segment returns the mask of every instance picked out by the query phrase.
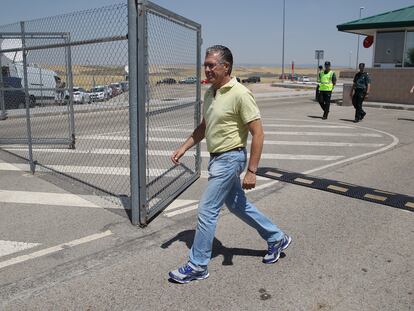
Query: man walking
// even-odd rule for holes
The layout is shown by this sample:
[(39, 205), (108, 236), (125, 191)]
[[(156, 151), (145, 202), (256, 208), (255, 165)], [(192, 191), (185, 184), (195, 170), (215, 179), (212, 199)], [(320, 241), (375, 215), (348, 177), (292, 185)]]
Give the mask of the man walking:
[[(263, 259), (263, 263), (273, 263), (278, 260), (281, 252), (288, 247), (292, 239), (285, 234), (252, 204), (247, 199), (243, 189), (253, 189), (256, 184), (256, 172), (262, 152), (264, 136), (259, 110), (251, 92), (234, 78), (231, 77), (233, 58), (231, 51), (226, 46), (216, 45), (207, 49), (204, 64), (206, 78), (213, 85), (205, 92), (203, 109), (204, 115), (201, 123), (187, 140), (172, 154), (171, 159), (175, 164), (179, 164), (179, 160), (187, 150), (198, 143), (205, 137), (210, 157), (208, 168), (209, 175), (207, 187), (199, 203), (198, 210), (198, 222), (193, 244), (189, 253), (189, 259), (187, 264), (169, 273), (171, 279), (180, 283), (187, 283), (193, 280), (206, 279), (209, 275), (207, 266), (211, 258), (212, 246), (218, 217), (223, 204), (244, 222), (253, 227), (268, 244), (268, 250)], [(246, 149), (248, 132), (252, 135), (250, 155), (245, 176), (241, 184), (240, 176), (246, 167), (247, 155)]]
[(365, 117), (366, 113), (363, 109), (362, 106), (364, 100), (368, 95), (370, 91), (370, 86), (371, 82), (368, 73), (364, 71), (365, 67), (365, 63), (359, 63), (359, 72), (354, 76), (352, 89), (351, 90), (350, 96), (352, 99), (353, 106), (355, 107), (355, 118), (354, 122), (356, 123), (360, 121)]
[(327, 119), (329, 113), (331, 96), (334, 87), (336, 83), (336, 77), (335, 73), (330, 68), (331, 64), (328, 60), (324, 64), (325, 70), (321, 71), (318, 76), (319, 88), (319, 96), (318, 101), (323, 111), (324, 111), (322, 119)]

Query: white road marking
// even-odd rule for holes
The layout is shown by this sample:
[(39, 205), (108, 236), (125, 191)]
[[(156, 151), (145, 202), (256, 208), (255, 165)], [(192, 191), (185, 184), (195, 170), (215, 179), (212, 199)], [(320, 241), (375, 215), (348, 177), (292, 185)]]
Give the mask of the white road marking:
[(191, 200), (181, 199), (177, 199), (173, 201), (164, 211), (170, 211), (181, 208), (186, 207), (190, 205), (195, 205), (193, 204), (198, 203), (198, 200)]
[[(345, 156), (319, 155), (310, 155), (288, 154), (272, 154), (264, 153), (261, 155), (261, 159), (288, 160), (301, 160), (332, 161), (340, 159)], [(129, 155), (129, 149), (99, 149), (97, 148), (89, 150), (76, 150), (54, 149), (44, 149), (40, 148), (38, 149), (34, 148), (33, 151), (37, 152), (56, 153), (83, 154), (95, 154), (118, 155)], [(172, 155), (170, 150), (150, 150), (146, 152), (148, 155), (157, 156), (164, 156), (168, 157)], [(201, 157), (206, 158), (210, 158), (210, 153), (203, 151), (201, 153)], [(193, 157), (194, 153), (188, 152), (183, 156), (188, 157)], [(4, 150), (11, 151), (17, 151), (20, 149), (11, 148), (7, 148)], [(88, 173), (87, 168), (90, 168), (85, 166), (85, 173)], [(114, 171), (114, 175), (118, 175), (115, 169)], [(105, 168), (107, 172), (108, 168)], [(124, 173), (120, 174), (124, 176)], [(60, 167), (58, 166), (52, 166), (55, 167)], [(250, 156), (248, 153), (248, 157)]]
[(296, 128), (313, 128), (332, 129), (354, 129), (353, 127), (342, 125), (314, 125), (294, 124), (271, 124), (263, 123), (263, 126), (264, 128), (269, 127), (284, 127), (291, 128), (289, 127)]
[(22, 170), (18, 167), (12, 164), (8, 163), (0, 163), (0, 170), (13, 171), (20, 171)]
[(87, 236), (79, 239), (64, 243), (48, 248), (37, 251), (30, 254), (20, 256), (1, 262), (0, 263), (0, 269), (36, 258), (40, 257), (66, 249), (103, 238), (109, 236), (113, 234), (110, 230), (106, 230), (108, 231)]
[(198, 208), (198, 203), (193, 205), (171, 212), (164, 213), (165, 216), (167, 217), (171, 217), (188, 212), (192, 210), (194, 210)]
[(39, 245), (41, 244), (37, 243), (27, 243), (23, 242), (13, 241), (0, 240), (0, 257), (8, 255), (17, 252), (38, 246)]
[(38, 192), (22, 191), (18, 191), (0, 190), (0, 202), (5, 203), (33, 204), (61, 206), (91, 207), (98, 207), (98, 206), (74, 194), (62, 193)]
[[(323, 142), (301, 141), (281, 141), (265, 140), (263, 145), (281, 145), (304, 146), (313, 146), (336, 147), (370, 147), (375, 148), (384, 146), (384, 144), (378, 143), (363, 143), (341, 142)], [(129, 136), (101, 136), (97, 137), (89, 136), (82, 136), (77, 138), (77, 140), (87, 140), (91, 139), (98, 140), (129, 141)], [(171, 138), (167, 137), (163, 138), (157, 137), (150, 137), (150, 142), (166, 142), (183, 143), (185, 139), (179, 138)], [(206, 144), (205, 139), (201, 142), (204, 146)], [(251, 140), (248, 140), (247, 143), (251, 145)]]
[[(344, 159), (340, 161), (332, 163), (312, 169), (302, 172), (302, 174), (310, 174), (331, 167), (346, 163), (371, 156), (375, 154), (383, 152), (394, 147), (399, 143), (399, 139), (395, 136), (389, 133), (382, 131), (368, 128), (364, 127), (359, 128), (367, 129), (378, 132), (390, 137), (394, 140), (390, 144), (379, 149), (369, 152), (365, 153), (349, 158)], [(254, 192), (260, 190), (266, 189), (266, 188), (270, 187), (279, 182), (279, 181), (275, 180), (257, 187), (251, 190), (248, 190), (248, 192)]]
[[(311, 136), (327, 136), (350, 137), (382, 137), (381, 135), (372, 133), (346, 133), (324, 132), (309, 132), (287, 131), (265, 131), (265, 134), (274, 135), (288, 135)], [(155, 128), (151, 128), (149, 132), (151, 136), (151, 132), (171, 132), (192, 133), (194, 129), (177, 129)]]
[(287, 135), (308, 136), (328, 136), (349, 137), (382, 137), (382, 135), (371, 133), (344, 133), (324, 132), (303, 132), (283, 131), (266, 131), (265, 134), (270, 135)]

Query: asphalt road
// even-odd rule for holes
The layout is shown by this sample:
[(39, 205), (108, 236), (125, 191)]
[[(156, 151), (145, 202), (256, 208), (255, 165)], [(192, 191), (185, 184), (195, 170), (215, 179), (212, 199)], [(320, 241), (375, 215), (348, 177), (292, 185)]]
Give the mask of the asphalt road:
[[(294, 185), (260, 179), (257, 188), (248, 193), (249, 198), (295, 240), (285, 254), (275, 265), (263, 265), (261, 261), (266, 245), (257, 234), (224, 209), (218, 225), (209, 279), (182, 286), (168, 281), (167, 272), (184, 263), (193, 237), (196, 220), (196, 205), (206, 183), (207, 154), (202, 153), (202, 177), (181, 195), (172, 205), (145, 228), (137, 228), (131, 225), (126, 211), (120, 206), (101, 198), (102, 194), (69, 179), (39, 171), (34, 176), (28, 173), (24, 161), (10, 154), (24, 152), (17, 146), (5, 146), (0, 153), (0, 302), (0, 309), (17, 310), (269, 310), (412, 310), (414, 303), (414, 236), (412, 212)], [(289, 98), (257, 97), (262, 114), (266, 141), (260, 166), (268, 166), (315, 175), (392, 192), (414, 195), (413, 180), (414, 112), (368, 108), (366, 119), (358, 124), (352, 123), (354, 109), (332, 105), (329, 120), (322, 120), (319, 106), (307, 97), (297, 96)], [(46, 149), (34, 151), (48, 165), (55, 165), (77, 176), (102, 183), (120, 193), (127, 191), (122, 168), (128, 167), (128, 143), (123, 137), (128, 136), (124, 112), (120, 110), (105, 113), (79, 114), (76, 153), (68, 157), (64, 153)], [(168, 131), (153, 132), (160, 140), (150, 145), (161, 169), (168, 163), (168, 150), (179, 144), (179, 139), (187, 136), (191, 115), (182, 114)], [(113, 152), (98, 152), (105, 148)], [(102, 169), (115, 166), (119, 169)], [(53, 132), (50, 127), (42, 130)]]

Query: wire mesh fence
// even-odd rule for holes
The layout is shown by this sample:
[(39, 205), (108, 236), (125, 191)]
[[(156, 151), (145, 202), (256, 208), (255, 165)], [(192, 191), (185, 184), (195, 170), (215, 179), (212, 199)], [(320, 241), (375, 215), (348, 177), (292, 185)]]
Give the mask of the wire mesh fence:
[[(103, 191), (115, 202), (120, 195), (130, 197), (139, 196), (138, 206), (131, 205), (132, 209), (139, 209), (141, 223), (145, 224), (199, 175), (197, 147), (180, 167), (174, 167), (169, 159), (171, 153), (200, 120), (199, 53), (201, 42), (199, 25), (149, 2), (138, 3), (131, 0), (122, 4), (46, 18), (0, 26), (0, 63), (2, 70), (0, 81), (0, 147), (44, 168), (61, 173)], [(131, 183), (131, 162), (131, 153), (139, 153), (140, 167), (144, 168), (136, 178), (138, 184)], [(140, 36), (145, 43), (140, 50), (130, 52), (131, 42), (138, 44)], [(131, 149), (131, 137), (143, 137), (138, 149)], [(129, 74), (131, 66), (139, 67), (144, 79), (138, 80), (137, 75)], [(137, 22), (140, 18), (145, 20), (138, 32), (136, 22), (130, 23), (132, 13)], [(139, 124), (131, 124), (131, 113), (140, 115)], [(139, 92), (140, 97), (130, 96), (131, 92)], [(139, 6), (144, 14), (136, 14)], [(139, 37), (130, 35), (139, 32)]]

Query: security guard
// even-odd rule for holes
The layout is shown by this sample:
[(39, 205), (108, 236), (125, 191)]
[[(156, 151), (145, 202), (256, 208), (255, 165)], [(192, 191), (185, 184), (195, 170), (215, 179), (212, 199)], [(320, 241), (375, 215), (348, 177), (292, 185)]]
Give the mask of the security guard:
[(370, 92), (370, 87), (371, 81), (368, 73), (364, 71), (365, 67), (365, 63), (359, 63), (359, 71), (354, 77), (353, 84), (350, 95), (352, 99), (353, 106), (355, 107), (355, 118), (354, 122), (356, 123), (362, 120), (367, 113), (362, 109), (362, 104), (364, 100)]
[(324, 111), (322, 119), (327, 119), (329, 112), (331, 95), (334, 87), (336, 83), (336, 77), (335, 72), (330, 70), (331, 63), (327, 60), (324, 64), (325, 70), (320, 72), (318, 77), (319, 89), (319, 94), (318, 101), (323, 111)]

